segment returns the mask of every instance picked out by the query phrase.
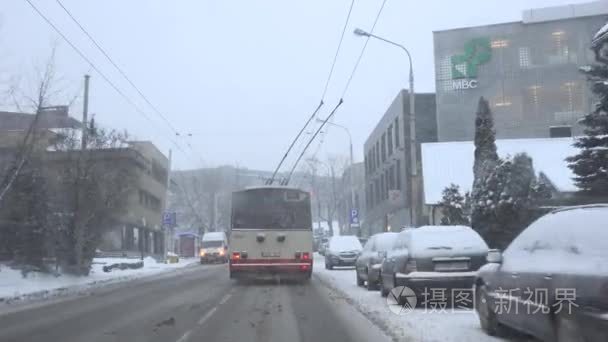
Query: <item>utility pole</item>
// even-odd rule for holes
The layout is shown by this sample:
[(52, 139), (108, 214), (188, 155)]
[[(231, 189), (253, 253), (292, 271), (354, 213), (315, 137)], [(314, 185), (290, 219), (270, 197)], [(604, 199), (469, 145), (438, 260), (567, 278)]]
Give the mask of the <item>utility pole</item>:
[(86, 150), (87, 145), (88, 133), (88, 111), (89, 93), (89, 89), (90, 75), (84, 75), (84, 94), (83, 105), (82, 124), (83, 126), (81, 144), (81, 150)]

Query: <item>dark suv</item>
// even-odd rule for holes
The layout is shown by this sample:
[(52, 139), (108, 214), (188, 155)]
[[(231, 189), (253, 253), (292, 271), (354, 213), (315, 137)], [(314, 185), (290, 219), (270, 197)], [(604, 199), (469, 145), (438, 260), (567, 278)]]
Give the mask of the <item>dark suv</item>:
[(545, 341), (608, 341), (608, 205), (592, 205), (580, 207), (574, 207), (558, 210), (545, 215), (526, 228), (509, 246), (502, 255), (497, 251), (489, 252), (488, 264), (481, 268), (476, 283), (476, 306), (482, 328), (489, 334), (498, 334), (504, 325), (532, 335)]

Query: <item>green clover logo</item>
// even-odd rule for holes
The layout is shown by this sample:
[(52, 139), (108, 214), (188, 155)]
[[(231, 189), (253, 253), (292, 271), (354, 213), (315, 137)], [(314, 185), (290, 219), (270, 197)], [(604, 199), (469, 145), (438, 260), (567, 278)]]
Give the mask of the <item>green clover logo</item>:
[[(458, 79), (477, 76), (477, 66), (485, 63), (490, 60), (492, 51), (490, 41), (488, 38), (476, 38), (465, 43), (463, 55), (455, 55), (451, 57), (452, 71), (452, 79)], [(464, 64), (465, 68), (465, 72), (464, 73), (456, 67)]]

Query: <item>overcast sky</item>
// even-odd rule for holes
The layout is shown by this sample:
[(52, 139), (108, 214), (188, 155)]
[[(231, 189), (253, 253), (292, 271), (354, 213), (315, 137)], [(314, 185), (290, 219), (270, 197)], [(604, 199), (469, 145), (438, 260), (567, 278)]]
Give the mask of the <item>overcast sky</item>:
[[(32, 69), (44, 63), (54, 42), (59, 42), (57, 53), (57, 68), (63, 79), (65, 100), (82, 91), (82, 75), (88, 72), (92, 75), (90, 110), (104, 126), (127, 130), (138, 140), (151, 140), (165, 153), (174, 149), (174, 167), (182, 169), (229, 164), (258, 169), (273, 169), (291, 140), (319, 102), (351, 0), (319, 0), (297, 1), (275, 0), (193, 0), (185, 1), (65, 0), (61, 1), (104, 48), (159, 110), (166, 115), (177, 130), (192, 137), (178, 138), (92, 45), (54, 0), (31, 0), (46, 15), (122, 90), (155, 122), (147, 120), (125, 101), (35, 13), (25, 0), (2, 0), (0, 11), (0, 80), (5, 86), (17, 77), (32, 78)], [(413, 54), (417, 92), (434, 92), (434, 77), (432, 31), (520, 20), (523, 9), (584, 2), (573, 0), (460, 0), (456, 1), (434, 0), (418, 1), (388, 0), (374, 33), (404, 44)], [(353, 81), (335, 118), (335, 122), (347, 126), (352, 131), (356, 161), (363, 159), (363, 143), (399, 90), (407, 85), (407, 60), (403, 52), (381, 42), (371, 40)], [(325, 117), (338, 101), (364, 41), (351, 33), (355, 27), (369, 29), (383, 0), (357, 0), (320, 117)], [(318, 156), (348, 154), (348, 141), (345, 132), (330, 128)], [(82, 105), (79, 98), (71, 109), (71, 115), (80, 119)], [(176, 149), (168, 140), (176, 140), (186, 152)], [(1, 108), (10, 109), (10, 101), (4, 98)]]

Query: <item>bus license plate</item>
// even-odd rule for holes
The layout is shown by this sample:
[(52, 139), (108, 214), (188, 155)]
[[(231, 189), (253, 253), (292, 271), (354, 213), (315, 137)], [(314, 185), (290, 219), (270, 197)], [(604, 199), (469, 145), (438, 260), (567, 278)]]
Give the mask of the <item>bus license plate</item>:
[(262, 257), (267, 257), (276, 258), (280, 257), (280, 256), (279, 252), (262, 252)]

